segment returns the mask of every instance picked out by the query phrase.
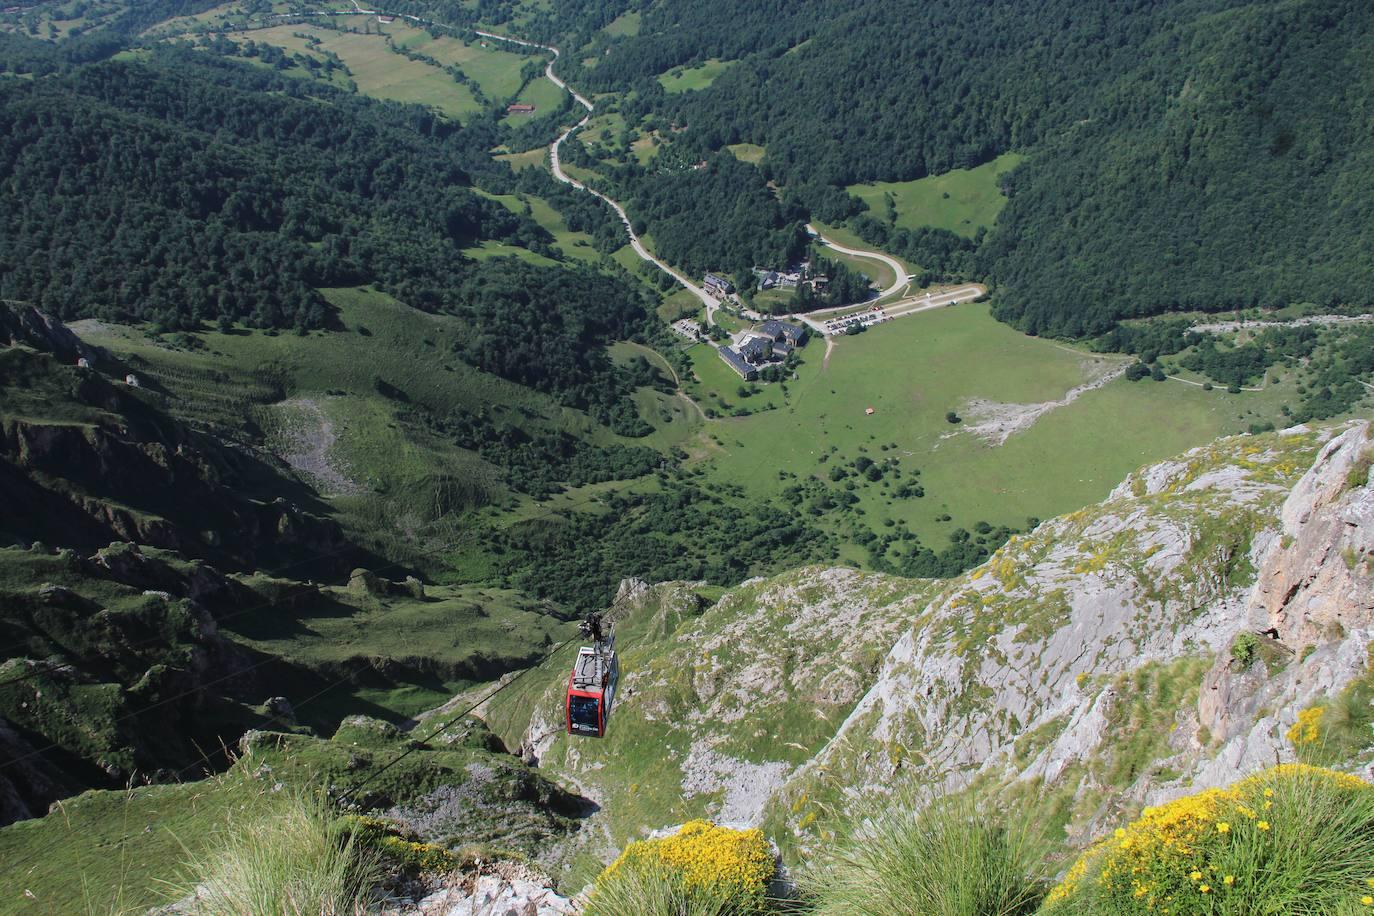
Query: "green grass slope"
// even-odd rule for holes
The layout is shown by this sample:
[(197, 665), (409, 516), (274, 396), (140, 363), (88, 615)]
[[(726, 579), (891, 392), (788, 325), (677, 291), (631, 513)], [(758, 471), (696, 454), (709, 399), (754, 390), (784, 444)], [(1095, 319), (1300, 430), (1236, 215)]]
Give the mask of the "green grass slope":
[(909, 228), (934, 227), (971, 238), (980, 228), (991, 229), (1007, 200), (999, 184), (1000, 177), (1018, 165), (1024, 157), (1016, 153), (1005, 153), (993, 160), (970, 169), (956, 169), (946, 173), (906, 182), (880, 182), (849, 186), (845, 191), (863, 200), (874, 218), (887, 219), (887, 200), (890, 196), (897, 215), (895, 226)]
[[(375, 810), (423, 840), (491, 858), (504, 855), (535, 856), (574, 829), (583, 803), (504, 753), (480, 724), (462, 723), (431, 744), (415, 744), (384, 724), (359, 717), (348, 722), (329, 740), (257, 731), (244, 740), (239, 759), (229, 771), (211, 779), (118, 791), (92, 791), (63, 802), (50, 816), (0, 828), (0, 856), (7, 864), (0, 877), (0, 907), (9, 913), (130, 912), (176, 900), (187, 893), (185, 865), (215, 846), (234, 822), (271, 806), (277, 794), (290, 791), (342, 793), (360, 789), (355, 801), (364, 810)], [(413, 753), (383, 774), (381, 768), (411, 748)]]

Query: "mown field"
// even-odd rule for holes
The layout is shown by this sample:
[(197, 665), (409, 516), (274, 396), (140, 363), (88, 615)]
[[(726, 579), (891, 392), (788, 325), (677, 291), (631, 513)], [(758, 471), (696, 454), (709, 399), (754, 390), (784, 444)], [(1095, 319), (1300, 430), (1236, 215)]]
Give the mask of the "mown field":
[[(394, 52), (387, 44), (383, 35), (335, 31), (302, 24), (292, 24), (237, 33), (232, 37), (274, 45), (290, 51), (323, 58), (319, 51), (328, 51), (337, 55), (348, 68), (359, 92), (380, 99), (428, 106), (458, 120), (483, 109), (468, 87), (458, 83), (444, 70), (422, 61), (410, 60)], [(317, 44), (301, 36), (319, 39)], [(376, 29), (388, 28), (376, 23)]]
[[(484, 106), (470, 86), (459, 83), (443, 67), (456, 66), (479, 87), (489, 104), (518, 100), (543, 107), (555, 106), (561, 99), (561, 93), (544, 79), (535, 79), (525, 86), (522, 74), (523, 64), (540, 58), (517, 51), (517, 46), (479, 40), (468, 44), (455, 36), (433, 34), (401, 20), (383, 24), (370, 17), (341, 15), (330, 19), (328, 28), (306, 22), (262, 27), (261, 19), (250, 19), (239, 4), (227, 4), (196, 16), (164, 23), (152, 33), (161, 36), (179, 36), (213, 26), (223, 28), (234, 41), (267, 44), (322, 61), (327, 52), (337, 55), (347, 68), (359, 92), (380, 99), (426, 105), (460, 121), (483, 110)], [(434, 61), (409, 59), (400, 51), (411, 51)], [(335, 81), (346, 81), (341, 73)]]

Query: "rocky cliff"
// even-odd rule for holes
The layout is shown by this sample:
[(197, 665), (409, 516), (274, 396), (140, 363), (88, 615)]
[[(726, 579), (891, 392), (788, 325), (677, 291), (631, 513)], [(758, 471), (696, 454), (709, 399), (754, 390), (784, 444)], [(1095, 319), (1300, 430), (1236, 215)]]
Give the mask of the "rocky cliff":
[[(783, 793), (804, 813), (807, 800), (879, 792), (903, 770), (905, 779), (946, 793), (979, 782), (1013, 783), (1058, 797), (1069, 836), (1085, 840), (1126, 809), (1232, 781), (1236, 773), (1293, 757), (1286, 735), (1300, 711), (1367, 676), (1374, 587), (1370, 565), (1369, 425), (1360, 423), (1323, 444), (1323, 435), (1301, 431), (1224, 441), (1135, 474), (1100, 505), (1049, 523), (943, 591), (890, 651), (874, 684), (830, 742)], [(1366, 765), (1358, 753), (1344, 765)]]
[[(808, 569), (739, 586), (709, 605), (710, 591), (690, 582), (628, 588), (618, 609), (624, 685), (606, 742), (570, 741), (559, 731), (561, 669), (552, 663), (539, 686), (504, 695), (485, 712), (495, 728), (601, 803), (608, 850), (636, 833), (698, 815), (771, 825), (785, 842), (821, 842), (832, 814), (888, 792), (951, 792), (977, 785), (1038, 798), (1071, 840), (1084, 841), (1125, 810), (1234, 778), (1236, 768), (1257, 767), (1294, 752), (1285, 735), (1300, 711), (1345, 695), (1369, 675), (1368, 647), (1372, 638), (1370, 427), (1362, 422), (1336, 433), (1303, 429), (1223, 440), (1134, 474), (1100, 504), (1052, 521), (1012, 540), (983, 566), (951, 581), (914, 581), (842, 569)], [(1374, 740), (1344, 742), (1343, 766), (1367, 766)]]
[(0, 419), (0, 543), (40, 540), (78, 549), (93, 549), (118, 539), (178, 551), (188, 556), (207, 558), (231, 569), (273, 566), (305, 556), (330, 556), (336, 573), (368, 560), (361, 550), (349, 549), (339, 525), (327, 517), (328, 507), (265, 453), (194, 429), (162, 410), (155, 396), (121, 382), (118, 369), (109, 377), (97, 367), (109, 368), (63, 324), (34, 311), (0, 307), (0, 388), (6, 392)]

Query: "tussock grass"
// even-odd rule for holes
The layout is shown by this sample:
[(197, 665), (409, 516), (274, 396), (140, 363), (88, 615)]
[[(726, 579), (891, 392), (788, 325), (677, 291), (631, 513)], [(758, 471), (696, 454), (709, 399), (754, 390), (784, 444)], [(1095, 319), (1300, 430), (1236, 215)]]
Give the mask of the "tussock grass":
[(818, 916), (877, 916), (899, 912), (919, 913), (931, 916), (1018, 916), (1035, 912), (1046, 890), (1045, 845), (1028, 816), (1018, 816), (965, 796), (938, 801), (918, 813), (913, 806), (891, 805), (869, 817), (854, 818), (837, 847), (824, 853), (824, 863), (803, 875), (802, 890)]
[(191, 857), (185, 868), (185, 893), (196, 893), (196, 916), (241, 916), (245, 914), (282, 914), (286, 916), (341, 916), (364, 913), (369, 890), (381, 879), (380, 869), (374, 857), (363, 852), (357, 840), (356, 827), (339, 820), (320, 798), (290, 790), (265, 810), (248, 815), (231, 815), (207, 849)]

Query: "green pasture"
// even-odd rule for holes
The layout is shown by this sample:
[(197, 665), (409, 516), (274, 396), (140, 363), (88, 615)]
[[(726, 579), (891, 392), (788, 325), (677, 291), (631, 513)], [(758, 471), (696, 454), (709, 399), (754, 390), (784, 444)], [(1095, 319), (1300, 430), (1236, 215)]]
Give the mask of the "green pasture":
[[(515, 592), (497, 588), (429, 585), (425, 597), (360, 595), (342, 587), (324, 589), (314, 598), (298, 602), (289, 616), (273, 608), (235, 619), (230, 629), (251, 648), (281, 657), (335, 682), (340, 671), (383, 662), (387, 677), (362, 675), (322, 693), (314, 677), (287, 686), (292, 696), (311, 696), (310, 708), (297, 711), (302, 722), (328, 734), (344, 716), (361, 712), (395, 722), (446, 702), (454, 694), (491, 679), (502, 670), (522, 667), (546, 646), (569, 636), (574, 626), (547, 614), (539, 603)], [(398, 576), (396, 571), (384, 570), (381, 575)]]
[(527, 168), (538, 168), (542, 169), (547, 167), (547, 148), (541, 145), (531, 150), (520, 152), (503, 152), (494, 154), (494, 159), (508, 163), (513, 170), (518, 171)]
[(1005, 153), (994, 160), (971, 169), (958, 169), (943, 174), (905, 182), (884, 182), (848, 186), (846, 190), (866, 202), (871, 216), (886, 219), (885, 195), (891, 194), (894, 199), (898, 226), (912, 228), (927, 226), (946, 229), (971, 238), (981, 226), (991, 228), (1006, 201), (999, 185), (999, 177), (1020, 163), (1024, 157), (1018, 153)]
[[(475, 455), (403, 421), (407, 403), (421, 404), (443, 414), (456, 407), (519, 411), (525, 423), (578, 431), (596, 426), (589, 418), (533, 391), (471, 367), (454, 354), (452, 345), (466, 333), (460, 320), (416, 311), (370, 288), (323, 290), (338, 312), (342, 330), (296, 335), (237, 330), (229, 334), (204, 331), (205, 350), (173, 350), (130, 329), (78, 322), (83, 337), (120, 355), (146, 359), (153, 379), (165, 378), (170, 410), (193, 419), (215, 407), (194, 383), (197, 377), (232, 366), (245, 375), (262, 374), (283, 379), (288, 400), (285, 404), (260, 403), (246, 409), (277, 452), (286, 454), (301, 437), (320, 435), (322, 423), (329, 422), (335, 441), (328, 451), (329, 463), (353, 485), (332, 498), (346, 520), (354, 519), (358, 530), (407, 539), (424, 521), (498, 497), (504, 492), (496, 471)], [(219, 386), (232, 391), (237, 382)]]
[[(641, 258), (628, 243), (611, 253), (611, 259), (633, 274), (647, 278), (657, 279), (659, 268), (651, 263)], [(593, 177), (596, 173), (590, 173)], [(580, 170), (586, 172), (589, 170)]]
[(689, 68), (675, 68), (657, 78), (667, 92), (673, 93), (697, 90), (707, 88), (715, 79), (738, 61), (724, 61), (716, 59), (710, 59), (695, 67)]
[(514, 213), (523, 213), (528, 203), (530, 216), (553, 236), (555, 245), (565, 257), (582, 261), (593, 262), (599, 260), (600, 256), (593, 246), (591, 237), (583, 232), (570, 230), (561, 214), (542, 198), (526, 194), (497, 195), (479, 191), (483, 195), (499, 202)]
[(513, 101), (523, 104), (535, 105), (535, 112), (520, 114), (508, 114), (503, 118), (502, 123), (516, 125), (533, 118), (539, 117), (558, 108), (564, 97), (564, 91), (545, 78), (540, 77), (529, 82)]
[[(59, 41), (70, 37), (72, 32), (78, 29), (94, 29), (101, 26), (126, 9), (125, 4), (106, 0), (72, 0), (66, 2), (14, 5), (14, 11), (0, 14), (0, 32), (14, 33), (42, 40)], [(32, 32), (27, 25), (30, 18), (36, 20), (36, 29)]]
[[(224, 27), (242, 27), (247, 24), (247, 14), (242, 3), (234, 0), (191, 15), (172, 18), (154, 26), (142, 34), (150, 36), (176, 34), (201, 30), (209, 26)], [(273, 12), (286, 12), (285, 4), (281, 3), (272, 4)]]
[(585, 146), (597, 145), (612, 150), (620, 150), (620, 136), (626, 125), (624, 117), (619, 112), (614, 111), (594, 116), (575, 136)]
[[(831, 260), (839, 261), (867, 275), (879, 288), (885, 288), (893, 281), (891, 269), (882, 262), (871, 258), (857, 258), (823, 246), (818, 246), (822, 257)], [(841, 245), (858, 250), (873, 250), (874, 246), (846, 227), (815, 223), (818, 230), (827, 238)], [(917, 266), (890, 252), (883, 252), (896, 260), (906, 268), (908, 274), (919, 272)]]
[[(828, 368), (822, 368), (825, 341), (813, 338), (804, 351), (798, 381), (769, 386), (768, 401), (735, 396), (741, 381), (703, 345), (690, 351), (700, 382), (693, 390), (704, 407), (780, 405), (779, 409), (709, 423), (704, 432), (718, 439), (723, 450), (708, 462), (710, 477), (780, 492), (777, 470), (826, 479), (831, 466), (866, 455), (874, 461), (896, 458), (904, 475), (919, 468), (925, 498), (894, 499), (891, 486), (862, 482), (855, 488), (867, 522), (877, 530), (886, 519), (903, 522), (937, 550), (950, 529), (979, 521), (1020, 526), (1028, 516), (1048, 518), (1101, 499), (1131, 470), (1247, 427), (1270, 403), (1177, 383), (1114, 381), (1040, 417), (1031, 427), (994, 447), (946, 420), (948, 410), (962, 414), (972, 398), (1018, 404), (1056, 400), (1085, 380), (1085, 365), (1097, 358), (1046, 340), (1028, 337), (992, 319), (985, 304), (969, 304), (895, 320), (857, 336), (838, 338)], [(953, 515), (952, 522), (936, 522), (936, 515)]]
[[(692, 317), (700, 322), (704, 322), (705, 316), (701, 301), (690, 291), (678, 286), (665, 295), (657, 311), (660, 318), (666, 322), (676, 321), (680, 317)], [(684, 316), (683, 312), (689, 313)]]
[(506, 244), (490, 240), (483, 240), (479, 245), (462, 249), (462, 253), (467, 256), (480, 261), (500, 257), (515, 257), (532, 264), (543, 266), (554, 266), (558, 262), (523, 247)]
[[(713, 410), (724, 417), (747, 411), (751, 414), (781, 407), (787, 400), (787, 385), (775, 383), (746, 382), (722, 360), (716, 348), (704, 343), (691, 345), (688, 352), (695, 378), (687, 383), (686, 390), (705, 409)], [(729, 437), (734, 427), (729, 423), (711, 423), (705, 431), (710, 438)]]
[(660, 149), (656, 134), (642, 134), (631, 143), (631, 149), (639, 165), (646, 165), (656, 157)]
[(755, 308), (763, 312), (773, 314), (784, 313), (790, 310), (795, 290), (774, 288), (767, 290), (762, 290), (753, 294), (753, 300)]

